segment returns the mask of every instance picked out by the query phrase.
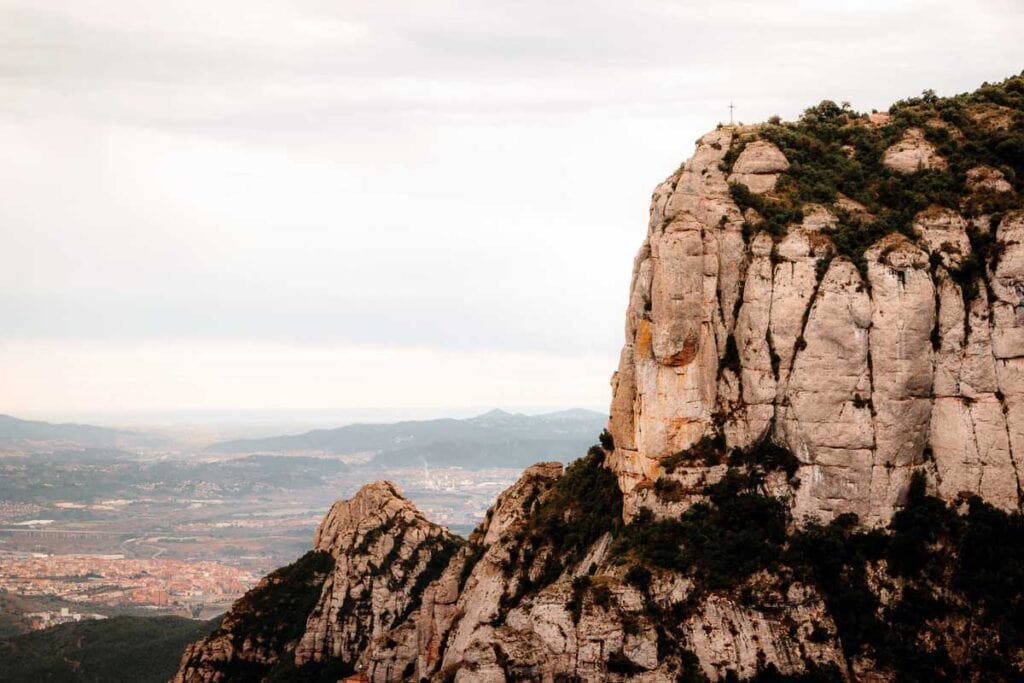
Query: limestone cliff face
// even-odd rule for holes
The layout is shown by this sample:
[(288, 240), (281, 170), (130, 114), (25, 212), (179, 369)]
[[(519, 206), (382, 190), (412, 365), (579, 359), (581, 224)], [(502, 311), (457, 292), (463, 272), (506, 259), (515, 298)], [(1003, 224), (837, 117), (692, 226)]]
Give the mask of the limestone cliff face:
[[(282, 671), (297, 671), (306, 677), (329, 677), (351, 672), (361, 652), (393, 627), (404, 622), (417, 607), (428, 584), (439, 575), (462, 542), (441, 527), (430, 522), (387, 481), (366, 485), (351, 499), (336, 502), (316, 531), (312, 550), (299, 564), (316, 557), (319, 564), (317, 572), (291, 572), (285, 577), (270, 576), (233, 606), (219, 630), (186, 652), (176, 681), (229, 681), (248, 676), (258, 677), (277, 675)], [(260, 632), (261, 625), (278, 624), (283, 632), (271, 638)], [(302, 594), (304, 601), (289, 599), (290, 594)]]
[[(724, 127), (700, 138), (695, 155), (654, 191), (647, 236), (635, 262), (626, 325), (626, 341), (614, 379), (610, 427), (616, 445), (612, 465), (627, 496), (665, 472), (660, 463), (711, 433), (721, 431), (731, 449), (769, 438), (787, 446), (799, 459), (799, 487), (793, 491), (795, 516), (828, 520), (850, 511), (870, 526), (888, 524), (915, 470), (924, 470), (938, 495), (950, 501), (961, 493), (977, 494), (1005, 510), (1021, 506), (1024, 410), (1021, 379), (1024, 356), (1024, 210), (980, 214), (932, 205), (913, 215), (910, 234), (883, 234), (863, 252), (863, 270), (837, 251), (831, 238), (841, 217), (868, 209), (839, 194), (832, 205), (798, 204), (802, 217), (774, 235), (749, 229), (758, 221), (734, 202), (735, 184), (772, 201), (778, 177), (790, 166), (780, 148), (759, 138), (761, 127)], [(947, 162), (915, 127), (883, 152), (882, 166), (899, 174), (947, 170)], [(981, 190), (1013, 202), (1017, 194), (999, 171), (981, 166), (968, 168), (964, 203)], [(999, 245), (1000, 256), (963, 277), (965, 261), (976, 262), (969, 230)], [(729, 170), (726, 154), (748, 140)]]
[(609, 430), (586, 455), (567, 466), (544, 462), (529, 468), (496, 502), (465, 544), (429, 522), (387, 482), (371, 484), (330, 510), (304, 559), (269, 576), (235, 605), (218, 631), (186, 651), (176, 681), (311, 680), (486, 682), (785, 680), (821, 681), (1023, 680), (1024, 665), (1024, 516), (1020, 513), (1024, 443), (1024, 84), (1023, 76), (945, 101), (930, 95), (896, 104), (888, 114), (859, 115), (829, 102), (810, 108), (798, 123), (722, 127), (700, 138), (692, 158), (654, 190), (647, 235), (635, 260), (620, 363), (613, 377)]

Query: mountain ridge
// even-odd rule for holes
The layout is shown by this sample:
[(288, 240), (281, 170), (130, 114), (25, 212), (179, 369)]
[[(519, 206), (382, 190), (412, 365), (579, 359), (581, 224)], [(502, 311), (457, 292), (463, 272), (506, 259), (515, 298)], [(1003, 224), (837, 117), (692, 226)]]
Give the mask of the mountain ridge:
[(128, 431), (86, 424), (72, 423), (56, 423), (34, 420), (26, 420), (5, 414), (0, 414), (0, 441), (11, 444), (31, 441), (60, 440), (74, 441), (97, 447), (108, 447), (116, 445), (120, 439), (134, 434)]
[[(425, 560), (406, 551), (406, 532), (366, 515), (346, 517), (327, 542), (350, 587), (343, 595), (321, 583), (320, 600), (371, 620), (390, 599), (417, 605), (382, 629), (366, 626), (364, 648), (338, 648), (317, 636), (338, 622), (315, 608), (287, 623), (248, 611), (252, 620), (302, 633), (272, 652), (285, 667), (316, 661), (322, 668), (303, 672), (306, 680), (403, 681), (506, 683), (514, 681), (983, 681), (1024, 679), (1024, 523), (1019, 462), (1024, 443), (1024, 83), (1024, 74), (946, 99), (929, 92), (894, 104), (887, 113), (862, 114), (828, 101), (809, 108), (797, 122), (721, 127), (699, 138), (694, 155), (654, 191), (646, 238), (634, 263), (623, 350), (612, 384), (610, 419), (597, 444), (568, 466), (540, 462), (501, 494), (464, 546), (432, 554), (433, 579), (398, 591), (380, 590), (382, 575), (408, 587), (405, 571)], [(234, 679), (212, 661), (237, 655), (208, 638), (185, 653), (176, 681), (210, 683)], [(406, 506), (395, 487), (378, 482), (365, 495)], [(383, 559), (363, 562), (371, 545)]]
[(533, 415), (506, 412), (497, 409), (474, 417), (462, 419), (448, 418), (387, 423), (359, 423), (331, 429), (314, 430), (296, 435), (226, 441), (210, 445), (207, 452), (223, 454), (313, 451), (340, 454), (369, 453), (369, 466), (383, 467), (410, 466), (525, 467), (538, 458), (565, 458), (586, 448), (595, 432), (603, 426), (607, 416), (598, 412), (576, 409)]

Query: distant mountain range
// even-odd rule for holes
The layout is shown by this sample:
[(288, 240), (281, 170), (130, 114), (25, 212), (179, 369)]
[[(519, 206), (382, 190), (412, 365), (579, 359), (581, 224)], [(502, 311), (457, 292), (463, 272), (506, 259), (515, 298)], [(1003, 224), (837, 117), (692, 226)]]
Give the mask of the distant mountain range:
[[(450, 418), (392, 423), (359, 423), (331, 429), (319, 429), (299, 434), (229, 440), (212, 444), (205, 449), (207, 453), (221, 455), (288, 455), (289, 465), (295, 465), (295, 457), (300, 454), (365, 455), (368, 468), (385, 468), (419, 466), (457, 466), (476, 469), (490, 467), (524, 467), (542, 460), (569, 461), (582, 455), (597, 439), (606, 422), (606, 415), (595, 411), (572, 409), (537, 415), (528, 415), (495, 410), (467, 419)], [(170, 442), (162, 436), (83, 424), (34, 421), (0, 414), (0, 448), (33, 450), (54, 459), (71, 461), (125, 459), (133, 458), (132, 448), (164, 445)]]
[(131, 432), (89, 425), (70, 423), (52, 423), (19, 419), (9, 415), (0, 415), (0, 446), (15, 447), (31, 443), (44, 442), (65, 442), (87, 447), (101, 448), (112, 447), (120, 443), (127, 437), (133, 436)]
[(233, 454), (304, 452), (322, 452), (336, 454), (372, 453), (371, 466), (387, 467), (408, 466), (519, 467), (543, 460), (567, 461), (580, 456), (595, 442), (607, 419), (606, 415), (594, 411), (574, 409), (538, 415), (515, 414), (496, 410), (468, 419), (441, 419), (380, 424), (355, 424), (333, 429), (321, 429), (298, 434), (255, 439), (241, 439), (216, 443), (206, 448), (210, 453)]

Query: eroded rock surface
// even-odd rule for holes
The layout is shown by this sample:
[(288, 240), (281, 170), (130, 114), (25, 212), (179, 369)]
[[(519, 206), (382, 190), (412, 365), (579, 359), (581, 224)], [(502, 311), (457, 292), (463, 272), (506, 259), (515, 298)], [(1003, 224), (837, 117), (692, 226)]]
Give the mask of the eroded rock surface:
[[(965, 681), (1019, 679), (1024, 653), (1013, 610), (994, 597), (991, 576), (1010, 576), (1013, 569), (986, 555), (1005, 512), (1021, 510), (1024, 448), (1024, 219), (1010, 164), (958, 157), (956, 147), (978, 139), (966, 122), (1001, 133), (1015, 124), (1017, 113), (1001, 105), (974, 106), (954, 126), (943, 119), (880, 114), (860, 117), (826, 102), (812, 115), (876, 136), (873, 147), (852, 136), (834, 150), (838, 167), (868, 155), (881, 184), (875, 193), (861, 191), (856, 173), (832, 189), (804, 181), (798, 131), (764, 133), (759, 126), (722, 127), (700, 138), (692, 158), (654, 190), (647, 231), (633, 266), (623, 345), (613, 382), (608, 434), (576, 464), (535, 464), (498, 499), (466, 543), (427, 521), (390, 483), (378, 481), (331, 508), (304, 559), (269, 576), (234, 606), (218, 631), (186, 651), (176, 682), (271, 679), (458, 682), (668, 681), (808, 675), (808, 680), (930, 680), (907, 671), (953, 671)], [(958, 566), (953, 548), (977, 554)], [(1000, 545), (1019, 553), (1011, 532)], [(932, 520), (937, 536), (916, 525)]]
[(769, 142), (758, 140), (747, 145), (737, 158), (728, 181), (743, 184), (752, 192), (756, 194), (761, 194), (771, 191), (774, 187), (779, 174), (789, 168), (789, 163), (785, 156), (776, 146)]
[(948, 163), (939, 153), (933, 144), (926, 139), (923, 131), (917, 127), (907, 130), (903, 138), (885, 151), (882, 162), (885, 166), (901, 173), (914, 173), (925, 170), (944, 170), (948, 167)]
[[(1018, 508), (1019, 457), (1024, 442), (1024, 212), (1009, 211), (995, 220), (968, 218), (954, 209), (933, 206), (916, 214), (912, 227), (913, 236), (885, 235), (865, 251), (861, 267), (835, 254), (828, 235), (842, 220), (866, 223), (874, 218), (863, 206), (839, 194), (833, 206), (806, 204), (802, 219), (775, 236), (753, 232), (741, 248), (723, 247), (735, 233), (738, 216), (750, 227), (760, 219), (748, 210), (745, 218), (725, 188), (745, 174), (777, 174), (787, 168), (774, 145), (748, 142), (727, 179), (720, 162), (735, 133), (725, 127), (700, 139), (694, 157), (655, 191), (647, 237), (635, 261), (624, 346), (612, 384), (611, 433), (617, 448), (610, 458), (626, 497), (626, 519), (650, 501), (634, 501), (632, 491), (654, 480), (664, 472), (658, 463), (692, 446), (706, 433), (723, 432), (730, 447), (745, 448), (766, 437), (784, 444), (800, 459), (799, 486), (792, 493), (795, 514), (825, 520), (854, 511), (864, 524), (884, 525), (896, 510), (913, 471), (924, 469), (944, 497), (977, 492), (1006, 510)], [(902, 140), (884, 153), (883, 163), (902, 172), (946, 169), (946, 163), (918, 129), (909, 129)], [(991, 273), (978, 269), (969, 232), (992, 232), (1000, 254)], [(967, 190), (1006, 191), (1007, 182), (998, 170), (976, 166), (967, 175)], [(994, 293), (990, 312), (983, 300), (964, 310), (964, 286)]]
[[(186, 652), (177, 681), (228, 681), (246, 677), (270, 676), (284, 668), (301, 670), (310, 678), (352, 672), (359, 657), (369, 645), (392, 628), (403, 623), (419, 605), (428, 584), (439, 575), (462, 543), (442, 527), (430, 522), (390, 482), (380, 481), (365, 486), (351, 499), (336, 502), (316, 531), (312, 552), (299, 563), (310, 564), (309, 558), (319, 558), (328, 571), (291, 573), (283, 577), (270, 576), (233, 606), (219, 630)], [(283, 632), (268, 635), (261, 630), (265, 624), (278, 624)]]

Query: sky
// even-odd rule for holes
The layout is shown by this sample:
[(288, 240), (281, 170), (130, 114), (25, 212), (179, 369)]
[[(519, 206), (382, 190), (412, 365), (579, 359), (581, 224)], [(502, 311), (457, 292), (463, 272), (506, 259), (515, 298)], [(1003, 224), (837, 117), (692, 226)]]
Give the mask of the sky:
[(1018, 0), (913, 0), (664, 2), (648, 0), (571, 2), (300, 1), (0, 0), (0, 411), (24, 417), (116, 421), (127, 416), (216, 413), (340, 415), (369, 410), (380, 416), (463, 414), (495, 407), (536, 411), (574, 406), (605, 410), (620, 345), (632, 259), (644, 237), (651, 189), (691, 154), (695, 139), (728, 117), (732, 101), (739, 121), (795, 117), (807, 106), (829, 98), (868, 111), (930, 88), (951, 95), (1024, 69), (1024, 5)]

